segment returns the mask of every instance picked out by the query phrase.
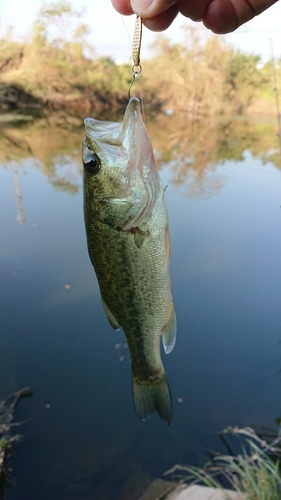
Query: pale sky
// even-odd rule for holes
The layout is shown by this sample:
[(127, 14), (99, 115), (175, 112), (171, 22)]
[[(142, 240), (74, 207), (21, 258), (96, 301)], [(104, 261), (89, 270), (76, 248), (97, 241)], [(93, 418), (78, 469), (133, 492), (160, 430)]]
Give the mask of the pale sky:
[[(115, 59), (130, 60), (130, 42), (129, 35), (132, 39), (134, 22), (134, 16), (123, 17), (114, 10), (109, 0), (72, 0), (72, 5), (77, 8), (84, 7), (86, 12), (83, 21), (90, 25), (92, 32), (89, 39), (99, 55), (110, 55)], [(281, 4), (280, 0), (262, 14), (240, 28), (231, 35), (222, 35), (226, 40), (245, 51), (260, 54), (263, 61), (271, 59), (271, 47), (270, 40), (272, 38), (275, 57), (281, 57)], [(43, 3), (43, 0), (0, 0), (0, 30), (5, 34), (9, 25), (14, 26), (14, 35), (21, 36), (27, 34), (30, 27)], [(177, 42), (181, 41), (182, 33), (181, 26), (190, 24), (192, 22), (179, 15), (173, 25), (164, 32), (166, 36)], [(158, 35), (144, 28), (141, 55), (143, 59), (149, 57), (149, 46)], [(204, 33), (208, 36), (210, 32), (205, 29)]]

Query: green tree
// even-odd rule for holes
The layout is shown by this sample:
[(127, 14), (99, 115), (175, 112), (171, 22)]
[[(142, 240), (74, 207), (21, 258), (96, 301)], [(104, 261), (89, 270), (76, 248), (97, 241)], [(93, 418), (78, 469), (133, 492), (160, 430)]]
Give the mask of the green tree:
[(236, 111), (241, 113), (246, 107), (250, 105), (258, 90), (265, 86), (269, 81), (265, 74), (259, 69), (260, 56), (256, 55), (248, 55), (244, 54), (239, 51), (230, 50), (229, 52), (225, 70), (225, 80), (226, 86), (225, 95), (226, 99), (231, 100), (236, 103)]

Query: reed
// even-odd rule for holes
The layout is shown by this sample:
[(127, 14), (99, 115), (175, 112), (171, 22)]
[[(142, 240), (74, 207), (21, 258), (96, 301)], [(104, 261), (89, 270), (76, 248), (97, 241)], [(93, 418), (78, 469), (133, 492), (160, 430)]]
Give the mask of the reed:
[(230, 454), (224, 455), (218, 455), (214, 457), (202, 468), (186, 465), (176, 465), (164, 474), (166, 475), (171, 474), (174, 479), (190, 484), (197, 483), (211, 487), (221, 489), (226, 485), (236, 491), (245, 494), (246, 500), (280, 500), (281, 496), (281, 483), (280, 464), (279, 460), (280, 454), (280, 438), (278, 435), (275, 440), (269, 443), (257, 435), (253, 429), (249, 428), (240, 429), (236, 428), (228, 428), (223, 434), (230, 433), (235, 434), (244, 440), (241, 446), (241, 453), (234, 456)]

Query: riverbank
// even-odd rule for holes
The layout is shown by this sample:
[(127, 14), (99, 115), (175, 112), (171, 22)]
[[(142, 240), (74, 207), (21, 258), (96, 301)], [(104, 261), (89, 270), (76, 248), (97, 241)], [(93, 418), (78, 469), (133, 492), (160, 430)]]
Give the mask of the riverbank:
[[(118, 63), (108, 56), (98, 57), (94, 48), (89, 46), (86, 36), (87, 30), (83, 24), (79, 26), (65, 37), (60, 28), (64, 23), (68, 27), (71, 20), (77, 22), (76, 12), (68, 5), (66, 11), (59, 3), (56, 8), (44, 6), (38, 14), (29, 38), (21, 43), (11, 36), (0, 41), (0, 110), (23, 110), (27, 108), (39, 109), (47, 113), (62, 110), (69, 114), (75, 115), (99, 113), (110, 109), (116, 110), (124, 107), (128, 99), (128, 90), (132, 76), (131, 63)], [(260, 64), (260, 55), (245, 54), (222, 42), (219, 37), (204, 41), (200, 39), (198, 33), (191, 30), (184, 32), (180, 43), (174, 44), (168, 39), (161, 37), (151, 49), (151, 58), (142, 62), (142, 72), (134, 84), (132, 95), (141, 96), (150, 110), (187, 111), (193, 118), (203, 117), (260, 113), (272, 114), (276, 113), (275, 95), (272, 83), (272, 63)], [(281, 73), (281, 65), (276, 64), (276, 74), (277, 88)], [(55, 30), (58, 36), (54, 39)]]
[[(58, 111), (62, 111), (73, 116), (82, 117), (88, 114), (99, 114), (107, 113), (111, 110), (115, 112), (125, 109), (128, 101), (128, 97), (126, 93), (122, 93), (98, 92), (93, 89), (81, 94), (77, 92), (63, 94), (59, 92), (52, 92), (43, 97), (39, 97), (31, 92), (26, 91), (20, 84), (16, 84), (0, 82), (0, 114), (17, 112), (20, 115), (25, 115), (27, 110), (30, 110), (33, 114), (41, 116), (45, 114), (50, 114)], [(276, 104), (272, 101), (262, 98), (256, 97), (244, 113), (249, 117), (262, 116), (276, 116)], [(146, 107), (152, 111), (161, 112), (169, 112), (169, 107), (166, 102), (151, 96), (150, 101), (144, 100)]]
[(247, 496), (241, 493), (230, 490), (221, 489), (196, 485), (187, 486), (183, 484), (172, 483), (161, 479), (157, 479), (153, 481), (145, 492), (138, 500), (153, 500), (157, 499), (174, 500), (247, 500)]
[(72, 114), (76, 114), (87, 113), (92, 110), (97, 112), (104, 111), (108, 109), (119, 109), (125, 107), (127, 102), (127, 97), (124, 93), (98, 92), (93, 89), (83, 93), (75, 92), (70, 93), (50, 92), (43, 96), (39, 96), (32, 92), (27, 91), (19, 84), (0, 82), (0, 111), (4, 112), (16, 110), (22, 113), (27, 109), (44, 111), (50, 113), (62, 110)]

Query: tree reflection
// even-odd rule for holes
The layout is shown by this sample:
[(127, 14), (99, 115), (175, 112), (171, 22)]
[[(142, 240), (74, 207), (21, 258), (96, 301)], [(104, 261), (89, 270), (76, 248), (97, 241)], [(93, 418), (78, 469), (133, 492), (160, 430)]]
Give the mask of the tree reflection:
[[(277, 168), (281, 168), (281, 162), (278, 139), (275, 121), (255, 121), (246, 117), (235, 117), (193, 116), (191, 112), (179, 112), (169, 115), (161, 113), (153, 117), (146, 112), (146, 122), (156, 154), (159, 170), (168, 164), (172, 174), (172, 182), (182, 188), (183, 192), (189, 196), (205, 196), (220, 189), (223, 183), (222, 177), (215, 173), (216, 167), (227, 161), (243, 161), (246, 151), (250, 152), (255, 157), (261, 159), (263, 163), (272, 162)], [(15, 161), (19, 168), (24, 168), (27, 162), (48, 177), (54, 189), (66, 191), (70, 194), (76, 194), (81, 188), (81, 145), (84, 135), (83, 120), (63, 115), (55, 115), (47, 118), (14, 124), (8, 123), (0, 128), (0, 164), (5, 168)], [(106, 119), (120, 120), (120, 116)]]
[(4, 168), (9, 166), (13, 162), (17, 162), (19, 168), (24, 168), (27, 161), (30, 165), (46, 175), (55, 189), (65, 191), (71, 194), (77, 193), (81, 186), (81, 144), (83, 136), (82, 120), (78, 120), (71, 118), (72, 123), (60, 116), (54, 116), (47, 119), (37, 120), (31, 123), (14, 126), (11, 125), (0, 128), (0, 162)]
[(220, 188), (223, 180), (213, 174), (217, 166), (222, 164), (226, 161), (243, 161), (246, 152), (250, 152), (254, 157), (259, 158), (265, 163), (272, 162), (277, 168), (281, 168), (281, 160), (275, 123), (254, 121), (246, 117), (206, 117), (198, 118), (186, 113), (178, 113), (171, 116), (159, 115), (149, 127), (154, 147), (157, 152), (156, 157), (160, 169), (169, 163), (172, 174), (172, 181), (175, 185), (182, 186), (184, 192), (190, 196), (195, 195), (206, 195)]

